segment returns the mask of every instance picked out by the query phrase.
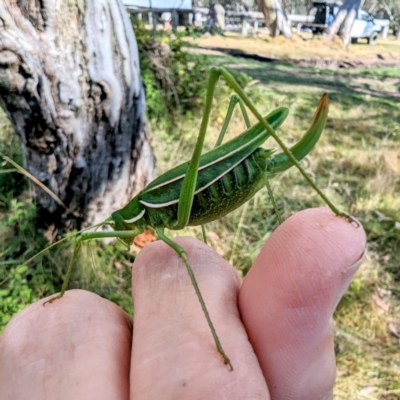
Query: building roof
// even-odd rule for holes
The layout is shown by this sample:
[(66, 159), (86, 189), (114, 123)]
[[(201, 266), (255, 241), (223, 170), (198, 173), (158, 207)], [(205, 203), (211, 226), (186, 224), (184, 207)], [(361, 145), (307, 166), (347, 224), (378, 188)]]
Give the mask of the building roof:
[(192, 10), (192, 0), (123, 0), (123, 4), (128, 7), (143, 8), (147, 9), (151, 8), (158, 9), (168, 9)]

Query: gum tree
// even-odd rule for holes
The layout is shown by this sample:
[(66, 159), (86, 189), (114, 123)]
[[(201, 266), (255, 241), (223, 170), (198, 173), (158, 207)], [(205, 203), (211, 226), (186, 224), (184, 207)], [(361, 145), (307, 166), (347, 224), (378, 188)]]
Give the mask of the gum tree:
[(44, 2), (29, 0), (3, 0), (0, 4), (0, 104), (7, 114), (21, 140), (25, 168), (60, 198), (65, 205), (66, 210), (41, 189), (35, 188), (36, 201), (41, 211), (41, 226), (64, 230), (69, 228), (70, 221), (74, 221), (77, 228), (101, 221), (114, 210), (122, 206), (152, 178), (154, 163), (145, 122), (145, 95), (140, 75), (138, 53), (135, 36), (125, 9), (119, 0), (51, 0)]
[(266, 24), (270, 31), (270, 35), (273, 37), (277, 37), (281, 34), (288, 38), (292, 38), (292, 33), (291, 28), (281, 4), (280, 0), (258, 0), (258, 6), (261, 12), (263, 12)]
[(332, 40), (337, 33), (342, 40), (345, 47), (348, 48), (351, 42), (351, 35), (350, 35), (353, 24), (357, 16), (357, 14), (361, 6), (361, 0), (346, 0), (339, 9), (333, 21), (326, 29), (324, 35), (328, 40)]

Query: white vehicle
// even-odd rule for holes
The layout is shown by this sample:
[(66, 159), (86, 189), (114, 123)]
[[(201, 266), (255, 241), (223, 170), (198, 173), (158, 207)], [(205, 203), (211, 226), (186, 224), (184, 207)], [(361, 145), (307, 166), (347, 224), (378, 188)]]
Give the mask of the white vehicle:
[(371, 14), (363, 10), (359, 10), (357, 18), (355, 20), (351, 30), (351, 34), (352, 42), (356, 42), (360, 38), (364, 38), (368, 40), (368, 43), (372, 45), (375, 44), (378, 37), (378, 34), (382, 31), (383, 27), (375, 22)]
[[(335, 0), (321, 0), (317, 1), (313, 1), (313, 7), (309, 14), (314, 15), (314, 21), (306, 26), (311, 29), (313, 33), (322, 33), (325, 29), (334, 19), (334, 17), (342, 4), (341, 1)], [(382, 25), (375, 22), (371, 14), (361, 9), (360, 9), (351, 30), (351, 34), (352, 42), (356, 42), (359, 39), (363, 38), (367, 39), (369, 44), (375, 44), (378, 35), (383, 29)]]

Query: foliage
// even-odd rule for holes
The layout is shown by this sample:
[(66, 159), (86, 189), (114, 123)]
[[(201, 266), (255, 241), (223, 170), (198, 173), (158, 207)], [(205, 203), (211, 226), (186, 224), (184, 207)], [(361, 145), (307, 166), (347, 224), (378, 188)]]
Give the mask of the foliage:
[[(146, 89), (147, 113), (155, 128), (165, 128), (170, 134), (181, 120), (181, 115), (189, 119), (201, 111), (206, 92), (208, 72), (212, 65), (206, 56), (192, 53), (188, 49), (188, 43), (184, 41), (187, 32), (180, 33), (158, 32), (154, 42), (151, 33), (140, 20), (132, 19), (133, 26), (138, 44), (142, 79)], [(248, 78), (240, 72), (232, 71), (235, 77), (243, 87), (249, 82)]]
[[(0, 331), (13, 314), (14, 314), (39, 298), (54, 292), (62, 279), (62, 271), (56, 271), (51, 263), (41, 260), (26, 267), (22, 262), (46, 247), (48, 242), (41, 234), (36, 231), (36, 207), (29, 196), (29, 188), (32, 183), (24, 176), (16, 172), (6, 172), (14, 168), (1, 160), (2, 172), (0, 176), (0, 311)], [(22, 165), (22, 158), (20, 142), (12, 130), (11, 124), (7, 121), (4, 114), (0, 110), (0, 151)]]
[(147, 111), (149, 119), (154, 121), (158, 124), (174, 125), (179, 114), (194, 110), (200, 106), (205, 93), (206, 86), (204, 80), (206, 72), (210, 65), (205, 57), (191, 54), (183, 49), (184, 43), (179, 36), (159, 32), (154, 42), (150, 31), (145, 28), (143, 23), (138, 20), (132, 20), (139, 50), (141, 74), (146, 90)]
[[(0, 294), (0, 331), (13, 315), (38, 299), (51, 295), (59, 290), (63, 281), (63, 274), (72, 255), (73, 242), (69, 240), (48, 251), (27, 265), (23, 262), (48, 246), (48, 242), (35, 228), (36, 208), (30, 199), (21, 195), (20, 200), (13, 199), (9, 203), (8, 210), (0, 221)], [(83, 250), (71, 279), (69, 288), (84, 288), (99, 294), (123, 307), (127, 312), (132, 312), (131, 291), (130, 287), (131, 273), (130, 266), (134, 257), (119, 246), (111, 245), (89, 247), (89, 251)]]
[[(23, 262), (36, 254), (48, 246), (48, 241), (41, 233), (36, 231), (36, 207), (30, 198), (28, 188), (32, 183), (24, 176), (15, 172), (6, 172), (12, 168), (1, 160), (2, 172), (0, 177), (0, 331), (13, 315), (38, 299), (51, 295), (60, 289), (68, 262), (71, 258), (73, 245), (72, 241), (67, 241), (58, 245), (27, 265)], [(83, 251), (78, 264), (72, 276), (70, 288), (84, 288), (93, 291), (118, 304), (128, 312), (132, 312), (131, 291), (130, 287), (132, 255), (127, 253), (125, 249), (111, 244), (107, 246), (93, 247), (92, 251)], [(11, 129), (11, 124), (7, 122), (4, 114), (0, 109), (0, 151), (8, 155), (21, 164), (21, 148), (17, 137)]]
[(0, 329), (5, 326), (12, 316), (23, 309), (28, 305), (37, 300), (37, 292), (29, 285), (25, 276), (28, 269), (29, 268), (25, 266), (20, 267), (13, 267), (8, 271), (7, 286), (5, 281), (1, 282), (2, 289), (0, 289)]
[[(39, 298), (40, 293), (54, 291), (54, 287), (49, 280), (51, 276), (51, 271), (40, 270), (36, 268), (30, 269), (24, 265), (19, 265), (18, 260), (21, 254), (31, 251), (30, 246), (35, 243), (31, 238), (36, 236), (34, 230), (35, 226), (36, 208), (29, 199), (19, 201), (14, 199), (9, 202), (8, 212), (0, 222), (0, 230), (2, 239), (0, 247), (0, 254), (5, 256), (1, 257), (0, 266), (0, 328), (7, 323), (11, 316)], [(45, 245), (45, 241), (39, 240), (37, 244)], [(36, 252), (40, 247), (33, 246)]]

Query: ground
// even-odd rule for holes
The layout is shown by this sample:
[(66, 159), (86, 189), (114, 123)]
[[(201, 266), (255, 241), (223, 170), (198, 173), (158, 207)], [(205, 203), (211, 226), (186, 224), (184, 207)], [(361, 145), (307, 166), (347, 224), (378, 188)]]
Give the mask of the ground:
[(226, 52), (233, 54), (255, 55), (260, 58), (283, 61), (287, 60), (298, 65), (334, 69), (354, 67), (373, 67), (396, 66), (400, 61), (400, 42), (391, 37), (387, 39), (379, 39), (376, 45), (371, 46), (361, 40), (357, 44), (350, 46), (349, 51), (345, 51), (341, 41), (337, 38), (331, 42), (326, 40), (321, 36), (315, 36), (305, 33), (294, 35), (293, 41), (281, 36), (275, 39), (268, 37), (245, 37), (232, 33), (227, 33), (226, 36), (205, 36), (189, 41), (204, 49)]

